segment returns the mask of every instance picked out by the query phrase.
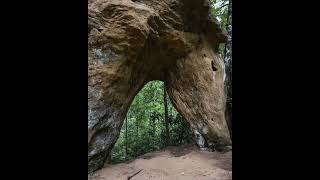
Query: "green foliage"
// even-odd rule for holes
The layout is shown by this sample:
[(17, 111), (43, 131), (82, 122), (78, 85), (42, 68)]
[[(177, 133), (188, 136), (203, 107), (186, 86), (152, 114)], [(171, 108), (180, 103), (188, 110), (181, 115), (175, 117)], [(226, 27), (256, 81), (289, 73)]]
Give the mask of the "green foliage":
[(174, 145), (187, 144), (191, 143), (193, 141), (192, 138), (192, 134), (188, 126), (185, 121), (180, 114), (178, 114), (174, 117), (172, 117), (172, 121), (170, 124), (171, 130), (170, 128), (171, 141), (172, 141)]
[[(211, 12), (214, 17), (216, 17), (219, 22), (220, 22), (223, 29), (227, 29), (226, 28), (228, 21), (228, 6), (229, 0), (210, 0), (211, 4)], [(220, 44), (218, 52), (221, 57), (224, 57), (224, 52), (225, 46), (224, 44)]]
[[(138, 93), (133, 101), (127, 114), (127, 139), (126, 136), (126, 120), (123, 124), (120, 135), (112, 151), (111, 161), (115, 163), (131, 159), (148, 152), (161, 149), (165, 147), (165, 142), (166, 138), (165, 131), (164, 111), (163, 82), (159, 81), (153, 81), (149, 83)], [(192, 133), (187, 124), (174, 108), (169, 99), (168, 100), (168, 108), (171, 145), (176, 145), (190, 143), (192, 142)], [(127, 155), (126, 152), (126, 144), (127, 146)]]
[(229, 1), (227, 0), (210, 0), (211, 2), (211, 12), (218, 20), (221, 24), (222, 28), (226, 29), (228, 13), (228, 5)]

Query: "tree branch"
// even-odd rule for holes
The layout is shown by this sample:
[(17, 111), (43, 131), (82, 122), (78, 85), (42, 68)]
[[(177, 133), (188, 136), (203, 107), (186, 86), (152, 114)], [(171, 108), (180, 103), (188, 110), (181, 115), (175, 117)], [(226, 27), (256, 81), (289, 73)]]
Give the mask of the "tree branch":
[(223, 5), (216, 9), (218, 10), (215, 11), (218, 11), (222, 9), (224, 7), (229, 5), (229, 3), (227, 3)]
[(129, 176), (128, 176), (127, 180), (129, 180), (136, 175), (142, 171), (142, 169), (140, 169), (140, 170), (136, 172)]

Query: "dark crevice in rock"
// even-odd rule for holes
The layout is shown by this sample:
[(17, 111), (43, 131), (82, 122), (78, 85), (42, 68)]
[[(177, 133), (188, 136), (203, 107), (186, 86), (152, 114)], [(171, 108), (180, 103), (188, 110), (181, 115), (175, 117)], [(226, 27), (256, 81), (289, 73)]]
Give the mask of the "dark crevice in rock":
[(212, 70), (215, 71), (219, 70), (215, 67), (215, 66), (212, 60), (211, 62)]

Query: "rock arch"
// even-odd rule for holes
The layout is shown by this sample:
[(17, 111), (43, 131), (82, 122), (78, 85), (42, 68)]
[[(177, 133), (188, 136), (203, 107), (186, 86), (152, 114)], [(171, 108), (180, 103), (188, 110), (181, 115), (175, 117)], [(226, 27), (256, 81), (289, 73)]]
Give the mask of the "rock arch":
[(145, 84), (152, 80), (160, 80), (165, 83), (169, 96), (175, 107), (188, 122), (195, 135), (199, 138), (198, 142), (199, 146), (205, 146), (212, 149), (221, 150), (232, 144), (230, 138), (224, 115), (225, 102), (224, 91), (224, 65), (222, 60), (217, 57), (215, 53), (219, 44), (226, 41), (226, 36), (214, 18), (209, 15), (209, 4), (207, 0), (108, 0), (88, 0), (88, 7), (89, 11), (88, 18), (88, 159), (89, 173), (102, 167), (105, 160), (117, 139), (127, 111), (134, 97)]

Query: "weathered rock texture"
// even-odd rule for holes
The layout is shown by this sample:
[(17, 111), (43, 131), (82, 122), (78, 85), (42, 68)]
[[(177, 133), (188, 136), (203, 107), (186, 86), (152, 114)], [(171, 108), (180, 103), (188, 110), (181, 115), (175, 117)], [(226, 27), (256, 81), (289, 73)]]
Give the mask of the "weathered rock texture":
[(214, 18), (209, 15), (209, 5), (208, 0), (92, 0), (87, 2), (89, 10), (88, 19), (89, 56), (88, 61), (89, 68), (88, 81), (88, 163), (90, 172), (102, 167), (119, 135), (125, 116), (134, 97), (147, 82), (153, 80), (160, 80), (164, 81), (170, 98), (176, 108), (188, 122), (196, 137), (199, 147), (222, 150), (232, 144), (230, 138), (224, 115), (224, 65), (222, 60), (214, 55), (219, 43), (226, 41), (226, 36)]

